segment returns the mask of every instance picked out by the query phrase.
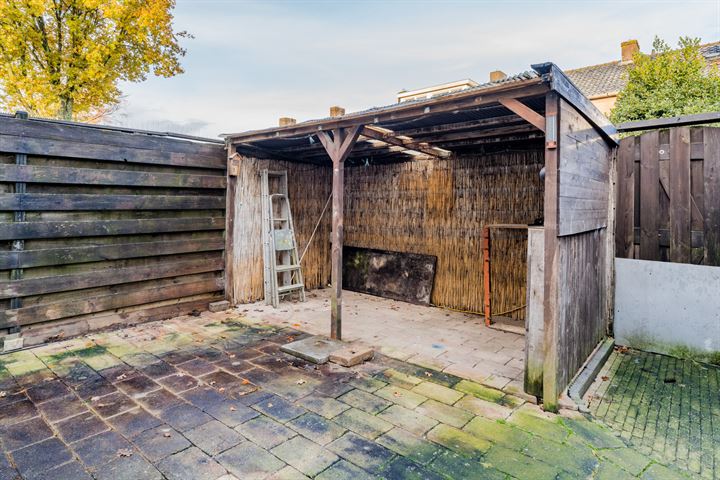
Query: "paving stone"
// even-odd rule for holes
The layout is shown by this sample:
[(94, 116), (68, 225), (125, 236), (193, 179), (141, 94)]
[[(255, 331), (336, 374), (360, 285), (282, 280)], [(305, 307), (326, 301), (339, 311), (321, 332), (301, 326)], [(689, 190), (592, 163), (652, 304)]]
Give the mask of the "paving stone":
[(4, 451), (11, 452), (54, 436), (54, 434), (42, 417), (36, 417), (32, 419), (4, 427), (0, 427), (0, 437)]
[(509, 418), (508, 422), (522, 429), (550, 440), (557, 442), (563, 442), (569, 436), (569, 430), (558, 422), (558, 420), (552, 420), (538, 416), (526, 410), (516, 410)]
[(339, 460), (317, 476), (315, 480), (368, 480), (377, 477), (375, 477), (364, 470), (344, 460)]
[(297, 401), (297, 404), (317, 414), (329, 419), (333, 418), (351, 407), (348, 405), (333, 398), (316, 395), (310, 395)]
[(161, 359), (166, 362), (172, 365), (177, 365), (186, 362), (195, 358), (193, 354), (187, 351), (177, 350), (179, 351), (174, 351), (161, 355)]
[(251, 408), (246, 406), (240, 402), (235, 400), (225, 400), (224, 402), (207, 406), (206, 412), (214, 418), (228, 426), (233, 428), (240, 424), (256, 417), (261, 416), (259, 412)]
[(25, 480), (43, 480), (47, 479), (58, 480), (62, 479), (83, 480), (92, 480), (92, 477), (80, 463), (76, 461), (72, 461), (61, 465), (41, 474), (26, 476)]
[(530, 434), (511, 425), (506, 423), (482, 417), (475, 417), (462, 429), (476, 436), (482, 438), (509, 448), (515, 449), (519, 451), (531, 443), (534, 437)]
[(158, 361), (158, 357), (144, 351), (122, 356), (123, 361), (128, 364), (137, 369), (140, 369), (148, 366)]
[(51, 438), (13, 452), (12, 455), (15, 465), (21, 474), (25, 477), (37, 476), (71, 460), (72, 455), (68, 448), (57, 438)]
[(449, 449), (470, 457), (479, 458), (493, 445), (487, 440), (476, 436), (464, 431), (448, 425), (440, 424), (426, 434), (428, 439)]
[(163, 386), (176, 393), (184, 392), (198, 386), (199, 382), (193, 377), (185, 373), (180, 372), (156, 380)]
[(211, 416), (194, 406), (187, 404), (180, 404), (182, 405), (173, 406), (160, 412), (157, 416), (177, 430), (184, 432), (191, 429), (208, 422), (213, 419)]
[(73, 445), (73, 449), (82, 462), (88, 467), (95, 469), (111, 461), (118, 456), (120, 450), (133, 450), (132, 445), (119, 434), (112, 431), (107, 431), (83, 440)]
[(158, 384), (149, 378), (143, 375), (138, 375), (115, 384), (119, 389), (130, 395), (136, 395), (145, 394), (161, 388)]
[(272, 398), (273, 394), (269, 392), (260, 390), (257, 390), (242, 396), (236, 400), (242, 404), (249, 406), (262, 401)]
[(513, 411), (511, 408), (470, 395), (466, 395), (456, 403), (454, 406), (470, 412), (477, 415), (497, 420), (500, 419), (505, 420), (511, 415)]
[(172, 393), (168, 389), (162, 388), (135, 399), (138, 403), (151, 412), (156, 413), (174, 406), (182, 405), (184, 402), (179, 397)]
[(301, 436), (297, 436), (270, 450), (271, 453), (303, 473), (312, 477), (319, 473), (338, 460), (337, 456), (319, 445)]
[(413, 388), (412, 391), (419, 394), (446, 404), (451, 405), (455, 403), (464, 396), (463, 393), (436, 383), (426, 381), (421, 383)]
[(179, 395), (182, 398), (193, 405), (205, 411), (209, 408), (223, 403), (228, 399), (211, 387), (207, 386), (201, 386), (184, 392)]
[(523, 453), (533, 458), (555, 466), (570, 473), (573, 477), (590, 477), (598, 466), (598, 459), (589, 448), (578, 445), (569, 446), (547, 441), (530, 441), (522, 450)]
[(158, 426), (164, 422), (150, 414), (141, 408), (135, 408), (107, 420), (118, 432), (127, 437), (131, 438), (145, 431)]
[(379, 380), (408, 389), (410, 389), (419, 384), (424, 380), (415, 376), (406, 374), (391, 368), (383, 371), (375, 377)]
[(502, 391), (484, 386), (478, 383), (467, 380), (461, 380), (453, 389), (460, 391), (488, 401), (500, 404), (501, 400), (505, 395)]
[(343, 343), (339, 341), (317, 336), (313, 336), (285, 344), (280, 349), (284, 352), (311, 362), (317, 364), (324, 364), (329, 360), (329, 356), (334, 352), (342, 348)]
[(332, 398), (334, 399), (356, 387), (350, 384), (350, 380), (345, 378), (341, 379), (329, 378), (331, 379), (322, 379), (320, 384), (315, 389), (314, 394), (318, 394), (322, 396)]
[(29, 399), (25, 399), (3, 406), (0, 410), (0, 427), (10, 425), (24, 421), (34, 417), (38, 415), (38, 411), (34, 404)]
[(487, 467), (480, 461), (472, 459), (454, 452), (445, 450), (436, 456), (430, 467), (434, 470), (441, 473), (445, 477), (452, 479), (475, 480), (502, 480), (506, 479), (506, 475), (498, 470)]
[(293, 419), (305, 413), (305, 409), (294, 405), (291, 403), (277, 396), (273, 396), (255, 404), (251, 407), (262, 413), (269, 416), (278, 421), (284, 423)]
[(147, 366), (141, 369), (141, 372), (148, 377), (152, 379), (157, 379), (171, 375), (177, 373), (177, 369), (168, 363), (163, 361), (158, 361)]
[(612, 463), (606, 462), (602, 462), (599, 467), (594, 477), (594, 480), (626, 480), (638, 478)]
[(158, 468), (168, 480), (184, 480), (188, 479), (199, 480), (215, 480), (226, 473), (226, 469), (219, 464), (209, 456), (196, 447), (192, 447), (165, 458), (158, 464)]
[(393, 457), (393, 453), (384, 447), (351, 432), (349, 432), (328, 445), (328, 449), (345, 459), (362, 468), (371, 472), (378, 472)]
[(353, 387), (370, 393), (371, 393), (387, 385), (387, 383), (382, 381), (375, 378), (363, 376), (359, 376), (351, 379), (348, 383)]
[(562, 423), (586, 443), (596, 448), (618, 448), (625, 447), (625, 444), (609, 429), (597, 423), (586, 420), (563, 418)]
[(387, 409), (380, 413), (378, 417), (393, 424), (407, 431), (416, 435), (421, 436), (439, 423), (435, 420), (398, 405), (392, 405)]
[(621, 447), (623, 448), (603, 449), (598, 451), (599, 457), (606, 459), (625, 470), (633, 475), (638, 475), (652, 462), (649, 458), (635, 450), (627, 447)]
[(139, 455), (135, 454), (128, 457), (117, 457), (94, 474), (97, 480), (162, 480), (163, 476), (153, 465)]
[(96, 377), (75, 387), (75, 391), (78, 396), (84, 400), (87, 400), (93, 397), (107, 395), (116, 392), (117, 388), (105, 378), (100, 377)]
[(309, 480), (309, 478), (294, 468), (288, 465), (280, 470), (267, 477), (267, 480)]
[(91, 397), (90, 401), (90, 405), (102, 418), (108, 418), (137, 407), (138, 405), (129, 397), (121, 392), (117, 392), (101, 397)]
[(189, 439), (193, 444), (209, 455), (214, 456), (234, 446), (243, 441), (242, 435), (218, 421), (214, 420), (197, 427), (184, 433), (185, 437)]
[(35, 404), (39, 404), (48, 400), (63, 396), (71, 393), (69, 388), (61, 381), (54, 378), (53, 380), (42, 382), (27, 389), (27, 395)]
[(234, 475), (243, 480), (259, 480), (264, 479), (273, 473), (283, 468), (286, 464), (261, 448), (248, 442), (243, 443), (224, 452), (215, 459)]
[(427, 397), (412, 391), (393, 385), (389, 385), (374, 392), (374, 394), (391, 402), (410, 409), (414, 408), (426, 401)]
[(438, 446), (399, 428), (395, 428), (377, 438), (376, 442), (401, 455), (425, 466), (432, 461), (437, 453), (441, 450)]
[(428, 400), (414, 410), (421, 414), (452, 426), (460, 428), (470, 421), (474, 416), (464, 410), (441, 403), (434, 400)]
[(374, 439), (383, 433), (393, 428), (392, 424), (376, 416), (371, 415), (361, 410), (352, 408), (334, 418), (333, 421), (350, 430), (369, 439)]
[[(121, 364), (109, 368), (103, 369), (98, 372), (104, 379), (114, 384), (131, 378), (141, 374), (133, 367), (126, 364)], [(92, 381), (92, 378), (87, 380)]]
[(282, 443), (296, 435), (295, 431), (263, 415), (261, 415), (240, 425), (235, 428), (239, 433), (256, 444), (266, 449), (270, 449)]
[(383, 410), (391, 405), (391, 403), (370, 393), (357, 389), (345, 393), (337, 399), (353, 407), (372, 414), (375, 414)]
[(195, 358), (186, 362), (175, 365), (175, 367), (193, 376), (198, 376), (208, 374), (212, 372), (217, 370), (217, 366), (205, 360), (197, 358)]
[(347, 430), (341, 426), (314, 413), (307, 413), (287, 423), (288, 426), (305, 437), (321, 445), (324, 445), (340, 437)]
[(146, 431), (137, 436), (133, 442), (142, 452), (147, 458), (154, 462), (187, 448), (191, 444), (181, 434), (168, 425), (163, 425)]
[(516, 451), (499, 446), (493, 446), (483, 459), (483, 465), (487, 467), (494, 468), (508, 474), (521, 480), (534, 480), (542, 478), (554, 478), (559, 475), (560, 471), (558, 468), (552, 466), (520, 454)]
[(62, 421), (55, 425), (60, 435), (66, 443), (72, 443), (78, 441), (105, 431), (109, 428), (102, 420), (90, 411), (89, 413), (79, 415)]

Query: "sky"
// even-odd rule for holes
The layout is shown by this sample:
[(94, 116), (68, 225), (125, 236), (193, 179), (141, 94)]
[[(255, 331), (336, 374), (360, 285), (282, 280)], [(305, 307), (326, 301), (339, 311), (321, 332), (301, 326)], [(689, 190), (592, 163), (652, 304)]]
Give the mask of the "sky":
[(289, 116), (300, 121), (327, 116), (330, 105), (344, 106), (348, 112), (394, 103), (397, 92), (466, 78), (485, 83), (491, 70), (501, 70), (509, 74), (530, 70), (530, 64), (551, 61), (566, 69), (619, 60), (621, 41), (637, 38), (643, 51), (649, 52), (655, 34), (674, 45), (680, 36), (700, 37), (703, 42), (720, 41), (720, 0), (686, 0), (664, 1), (620, 0), (569, 1), (401, 0), (328, 1), (318, 0), (177, 0), (174, 29), (189, 31), (195, 38), (181, 42), (187, 53), (182, 62), (186, 73), (172, 78), (149, 77), (144, 83), (120, 84), (124, 95), (121, 108), (108, 123), (211, 137), (277, 125), (278, 117)]

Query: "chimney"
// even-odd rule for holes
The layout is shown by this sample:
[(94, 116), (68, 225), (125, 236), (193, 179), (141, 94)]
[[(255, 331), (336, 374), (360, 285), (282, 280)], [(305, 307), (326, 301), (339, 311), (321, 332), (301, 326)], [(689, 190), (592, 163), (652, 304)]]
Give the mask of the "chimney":
[(621, 43), (621, 62), (624, 63), (633, 62), (633, 56), (640, 51), (640, 49), (638, 41), (633, 39), (634, 40), (628, 40)]
[(279, 120), (279, 125), (280, 127), (284, 127), (294, 125), (297, 123), (296, 119), (288, 117), (280, 117)]
[(343, 107), (337, 106), (334, 106), (330, 107), (330, 117), (339, 117), (345, 115), (345, 110)]
[(490, 82), (495, 82), (503, 80), (507, 78), (507, 76), (503, 71), (497, 70), (496, 71), (492, 71), (489, 76)]

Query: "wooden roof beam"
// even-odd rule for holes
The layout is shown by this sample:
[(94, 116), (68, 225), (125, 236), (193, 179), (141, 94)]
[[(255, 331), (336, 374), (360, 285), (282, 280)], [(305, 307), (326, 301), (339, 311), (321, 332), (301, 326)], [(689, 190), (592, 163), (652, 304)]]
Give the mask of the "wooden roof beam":
[(365, 126), (362, 131), (363, 136), (380, 141), (385, 143), (421, 153), (438, 158), (446, 158), (452, 155), (450, 151), (429, 145), (423, 142), (417, 142), (411, 137), (403, 135), (397, 135), (394, 131), (380, 127), (374, 126)]
[(542, 132), (545, 132), (545, 119), (544, 117), (521, 102), (516, 98), (502, 98), (498, 101), (503, 106), (522, 118)]

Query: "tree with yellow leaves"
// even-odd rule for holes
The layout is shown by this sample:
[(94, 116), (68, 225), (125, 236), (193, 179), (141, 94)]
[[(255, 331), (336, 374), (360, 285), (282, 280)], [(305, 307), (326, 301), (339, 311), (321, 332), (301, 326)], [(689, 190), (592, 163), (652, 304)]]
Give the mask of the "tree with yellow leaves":
[(186, 32), (174, 32), (172, 24), (175, 0), (0, 0), (0, 108), (7, 111), (22, 109), (34, 115), (72, 120), (92, 120), (117, 105), (122, 95), (117, 85), (121, 81), (139, 82), (146, 79), (148, 74), (169, 78), (183, 72), (179, 60), (186, 52), (179, 44), (179, 38), (191, 36)]

